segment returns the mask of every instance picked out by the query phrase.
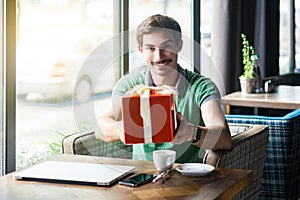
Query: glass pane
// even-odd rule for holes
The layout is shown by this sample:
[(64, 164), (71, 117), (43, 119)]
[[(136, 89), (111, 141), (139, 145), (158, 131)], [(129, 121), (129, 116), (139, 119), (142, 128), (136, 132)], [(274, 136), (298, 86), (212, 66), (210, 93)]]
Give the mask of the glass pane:
[(201, 3), (201, 15), (200, 24), (201, 42), (201, 47), (210, 57), (211, 53), (211, 36), (212, 10), (212, 0), (202, 0)]
[(183, 39), (184, 43), (183, 48), (179, 55), (178, 63), (184, 68), (192, 69), (191, 64), (193, 63), (191, 59), (192, 57), (192, 50), (191, 46), (192, 36), (192, 5), (191, 7), (192, 1), (188, 0), (183, 1), (179, 0), (162, 0), (158, 1), (152, 0), (129, 0), (129, 19), (130, 41), (129, 47), (130, 49), (130, 64), (129, 70), (136, 68), (144, 64), (143, 59), (137, 49), (137, 43), (135, 37), (135, 31), (138, 25), (147, 17), (154, 14), (162, 14), (167, 15), (175, 19), (180, 24), (182, 31)]
[(290, 49), (291, 42), (290, 37), (290, 0), (280, 0), (280, 42), (279, 40), (280, 51), (279, 64), (280, 74), (284, 74), (289, 72), (290, 68), (290, 61), (289, 59), (291, 54)]
[(300, 3), (299, 1), (295, 1), (295, 39), (296, 57), (295, 56), (296, 64), (296, 71), (299, 72), (300, 72)]
[[(19, 4), (18, 14), (17, 57), (17, 111), (16, 115), (17, 147), (17, 168), (22, 168), (32, 164), (39, 160), (61, 153), (61, 140), (64, 136), (80, 129), (90, 128), (94, 124), (89, 124), (88, 118), (86, 123), (79, 128), (74, 119), (72, 104), (72, 97), (81, 102), (87, 102), (92, 100), (99, 101), (106, 100), (109, 95), (104, 95), (112, 89), (118, 74), (117, 68), (109, 68), (101, 77), (91, 77), (107, 68), (101, 64), (101, 58), (112, 56), (113, 46), (103, 48), (103, 43), (113, 37), (114, 31), (113, 1), (106, 0), (21, 0)], [(87, 66), (94, 71), (85, 72)]]

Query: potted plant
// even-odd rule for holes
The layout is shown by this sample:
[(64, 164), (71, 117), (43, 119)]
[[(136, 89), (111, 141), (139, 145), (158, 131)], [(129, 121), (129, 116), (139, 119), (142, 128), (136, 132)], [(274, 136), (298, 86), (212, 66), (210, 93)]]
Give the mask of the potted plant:
[(251, 93), (252, 91), (254, 79), (254, 76), (255, 60), (258, 59), (258, 55), (255, 53), (254, 48), (249, 42), (246, 37), (246, 35), (242, 33), (241, 35), (242, 41), (242, 48), (243, 66), (243, 70), (244, 70), (243, 74), (239, 77), (241, 86), (241, 92), (244, 93)]

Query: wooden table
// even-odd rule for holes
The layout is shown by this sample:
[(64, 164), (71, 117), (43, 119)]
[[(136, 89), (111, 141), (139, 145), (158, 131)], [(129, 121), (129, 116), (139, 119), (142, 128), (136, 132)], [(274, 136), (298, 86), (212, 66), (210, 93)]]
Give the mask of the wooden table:
[[(96, 199), (164, 199), (181, 199), (185, 198), (190, 199), (210, 199), (230, 199), (245, 187), (252, 181), (253, 175), (252, 170), (234, 169), (216, 168), (214, 172), (209, 175), (198, 177), (185, 176), (177, 172), (168, 180), (163, 185), (160, 183), (151, 183), (138, 187), (130, 187), (117, 184), (110, 187), (78, 185), (72, 184), (52, 183), (18, 180), (13, 180), (12, 173), (0, 178), (0, 186), (1, 190), (0, 195), (0, 200), (24, 200), (28, 199), (32, 200), (39, 199), (48, 200), (61, 199), (66, 200), (87, 199), (91, 200)], [(52, 159), (53, 160), (84, 162), (96, 163), (117, 164), (132, 165), (136, 166), (136, 173), (144, 172), (145, 173), (156, 173), (153, 162), (147, 161), (138, 161), (126, 159), (122, 159), (98, 157), (75, 155), (61, 155)]]
[(249, 94), (243, 94), (239, 91), (240, 92), (235, 92), (222, 97), (222, 104), (226, 105), (226, 113), (229, 114), (230, 112), (230, 106), (252, 107), (257, 108), (262, 108), (285, 109), (291, 109), (291, 110), (295, 109), (300, 108), (300, 86), (285, 86), (281, 85), (283, 86), (278, 86), (277, 90), (273, 93)]

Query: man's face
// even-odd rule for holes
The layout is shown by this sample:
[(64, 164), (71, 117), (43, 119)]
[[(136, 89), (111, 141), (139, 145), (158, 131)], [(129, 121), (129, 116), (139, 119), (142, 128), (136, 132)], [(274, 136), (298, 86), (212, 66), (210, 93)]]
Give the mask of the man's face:
[(163, 30), (156, 31), (148, 34), (143, 35), (143, 47), (138, 47), (148, 65), (152, 73), (158, 75), (165, 76), (169, 74), (172, 70), (177, 69), (177, 63), (178, 53), (181, 49), (182, 45), (182, 41), (178, 44), (175, 40), (174, 36), (172, 35), (170, 30), (161, 29)]

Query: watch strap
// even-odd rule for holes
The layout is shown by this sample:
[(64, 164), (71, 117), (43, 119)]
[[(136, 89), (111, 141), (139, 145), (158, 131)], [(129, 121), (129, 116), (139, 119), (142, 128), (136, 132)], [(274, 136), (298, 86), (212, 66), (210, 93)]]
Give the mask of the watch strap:
[(195, 130), (194, 137), (192, 143), (196, 143), (200, 140), (201, 136), (201, 128), (199, 126), (195, 126)]

